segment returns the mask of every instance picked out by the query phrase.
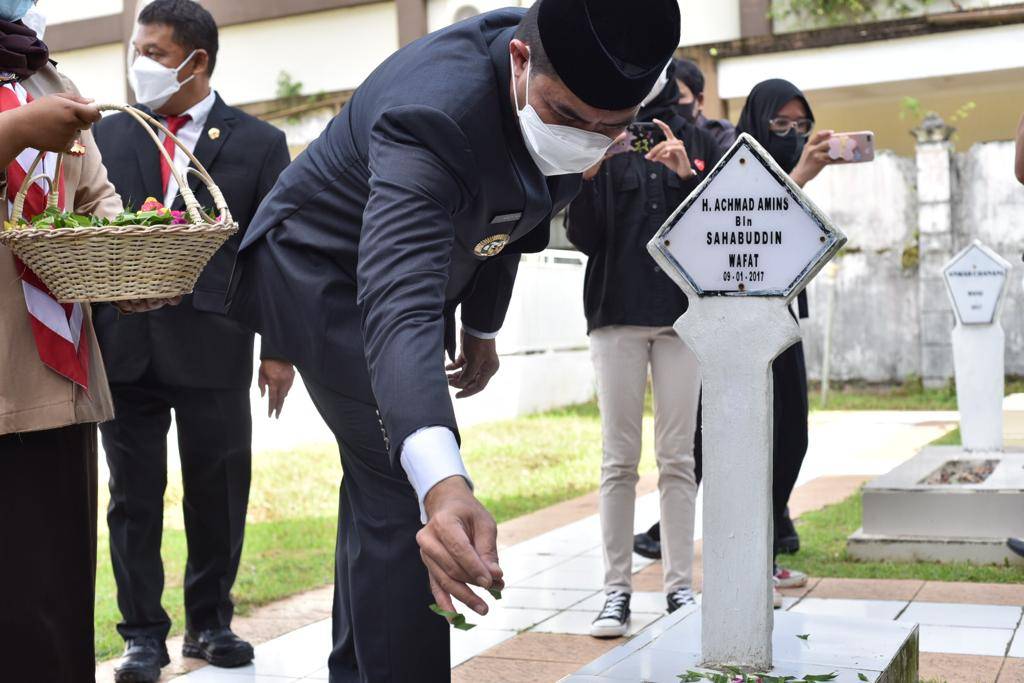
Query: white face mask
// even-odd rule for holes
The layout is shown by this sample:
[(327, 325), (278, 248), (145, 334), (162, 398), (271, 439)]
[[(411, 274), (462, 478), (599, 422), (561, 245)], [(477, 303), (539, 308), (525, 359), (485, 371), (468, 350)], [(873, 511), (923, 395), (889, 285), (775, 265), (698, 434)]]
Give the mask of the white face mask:
[(605, 135), (572, 127), (545, 123), (529, 101), (530, 64), (527, 65), (526, 104), (520, 111), (517, 90), (513, 81), (514, 100), (526, 146), (537, 166), (545, 176), (550, 176), (581, 173), (601, 160), (614, 141)]
[(197, 52), (195, 49), (176, 69), (165, 67), (149, 57), (137, 56), (131, 66), (129, 73), (129, 82), (139, 103), (156, 110), (163, 105), (186, 84), (194, 78), (194, 74), (180, 83), (177, 74), (183, 69)]

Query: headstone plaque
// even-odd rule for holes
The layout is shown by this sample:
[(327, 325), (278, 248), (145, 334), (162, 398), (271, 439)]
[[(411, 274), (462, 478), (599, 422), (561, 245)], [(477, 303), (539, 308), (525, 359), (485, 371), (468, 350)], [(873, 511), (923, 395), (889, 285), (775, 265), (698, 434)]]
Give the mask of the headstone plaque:
[(976, 240), (959, 253), (945, 266), (943, 273), (954, 312), (959, 322), (965, 325), (990, 324), (994, 322), (996, 312), (1004, 290), (1010, 266), (1008, 262), (986, 246)]
[(1003, 418), (1005, 334), (999, 320), (1010, 263), (976, 239), (950, 260), (942, 271), (957, 323), (952, 332), (954, 366), (963, 449), (970, 452), (997, 451), (1003, 449)]
[(701, 625), (702, 663), (711, 666), (729, 665), (767, 672), (772, 667), (772, 397), (771, 364), (778, 355), (800, 339), (799, 327), (787, 308), (790, 302), (845, 243), (845, 239), (753, 138), (743, 134), (715, 168), (677, 210), (648, 245), (652, 256), (685, 292), (690, 302), (687, 312), (675, 323), (675, 330), (699, 358), (702, 373), (704, 474), (704, 574)]
[(657, 247), (690, 284), (699, 296), (724, 295), (789, 297), (800, 289), (839, 248), (841, 237), (825, 217), (751, 137), (741, 138), (709, 176), (677, 210), (655, 239)]

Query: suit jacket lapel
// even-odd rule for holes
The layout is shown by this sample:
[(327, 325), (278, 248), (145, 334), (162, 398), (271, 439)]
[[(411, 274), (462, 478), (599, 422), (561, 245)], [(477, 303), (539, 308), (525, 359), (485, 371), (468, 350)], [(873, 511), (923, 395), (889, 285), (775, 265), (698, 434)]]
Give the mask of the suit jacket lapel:
[[(202, 165), (213, 175), (212, 166), (227, 140), (230, 136), (235, 122), (234, 112), (225, 104), (218, 94), (214, 104), (209, 114), (203, 131), (200, 135), (193, 153)], [(197, 176), (189, 175), (189, 186), (197, 196), (204, 186)], [(179, 193), (171, 208), (178, 210), (184, 209), (184, 202)], [(213, 209), (213, 206), (204, 206), (203, 209)], [(214, 135), (210, 135), (213, 130), (219, 131)]]
[[(136, 211), (147, 197), (154, 197), (162, 202), (164, 195), (162, 184), (160, 153), (147, 131), (133, 120), (129, 119), (130, 134), (132, 138), (132, 146), (135, 150), (140, 169), (140, 177), (145, 195), (138, 199), (138, 205), (132, 206)], [(152, 113), (148, 109), (140, 108), (148, 114)]]

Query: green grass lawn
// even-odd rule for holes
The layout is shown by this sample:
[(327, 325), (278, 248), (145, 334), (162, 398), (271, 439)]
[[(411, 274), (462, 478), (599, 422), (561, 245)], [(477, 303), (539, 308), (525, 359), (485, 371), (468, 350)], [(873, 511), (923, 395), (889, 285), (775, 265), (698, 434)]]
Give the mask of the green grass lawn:
[[(856, 382), (833, 384), (830, 389), (826, 406), (822, 407), (819, 383), (813, 383), (809, 392), (811, 410), (957, 410), (956, 390), (954, 384), (938, 389), (925, 389), (919, 379), (911, 379), (901, 385), (875, 385)], [(1005, 395), (1024, 392), (1024, 378), (1007, 377), (1005, 387)]]
[(795, 523), (801, 539), (800, 553), (781, 557), (780, 562), (788, 567), (799, 569), (813, 576), (870, 579), (908, 579), (997, 583), (1024, 583), (1024, 568), (1015, 566), (975, 565), (967, 563), (944, 564), (923, 562), (911, 563), (883, 562), (862, 562), (849, 557), (846, 551), (846, 538), (861, 526), (861, 494), (858, 492), (841, 502), (801, 516)]
[[(338, 487), (341, 471), (336, 448), (327, 446), (300, 451), (255, 454), (245, 546), (239, 576), (233, 591), (239, 615), (257, 606), (332, 582)], [(601, 444), (599, 415), (595, 404), (585, 404), (538, 415), (464, 429), (464, 456), (480, 499), (501, 522), (596, 489), (600, 476)], [(162, 548), (166, 579), (163, 603), (173, 622), (172, 635), (180, 633), (184, 625), (182, 588), (186, 551), (181, 512), (181, 473), (171, 470), (165, 501), (165, 529)], [(97, 657), (101, 660), (120, 655), (123, 645), (114, 627), (120, 619), (103, 514), (107, 501), (105, 487), (101, 484), (99, 556), (97, 578), (96, 629)], [(653, 424), (649, 409), (644, 421), (644, 450), (640, 466), (641, 474), (654, 471)]]

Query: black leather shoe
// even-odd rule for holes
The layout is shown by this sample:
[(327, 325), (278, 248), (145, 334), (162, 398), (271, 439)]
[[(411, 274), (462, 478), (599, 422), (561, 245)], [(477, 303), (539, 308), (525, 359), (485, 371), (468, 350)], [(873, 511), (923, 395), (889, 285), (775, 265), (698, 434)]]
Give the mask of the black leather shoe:
[(643, 557), (656, 560), (661, 559), (661, 550), (660, 541), (654, 539), (646, 532), (634, 535), (634, 552)]
[(116, 683), (155, 683), (160, 679), (161, 668), (169, 664), (170, 660), (165, 643), (155, 638), (142, 637), (127, 640), (124, 656), (120, 664), (116, 667), (114, 676)]
[(776, 553), (790, 554), (794, 554), (798, 552), (800, 548), (800, 543), (799, 536), (790, 517), (788, 508), (786, 508), (783, 517), (780, 521)]
[(1015, 553), (1020, 556), (1024, 556), (1024, 540), (1016, 538), (1009, 538), (1007, 541), (1007, 546)]
[(196, 632), (189, 631), (185, 634), (182, 653), (186, 657), (202, 659), (214, 666), (225, 668), (233, 668), (245, 665), (252, 661), (254, 657), (254, 651), (252, 645), (238, 637), (229, 628), (224, 627)]

